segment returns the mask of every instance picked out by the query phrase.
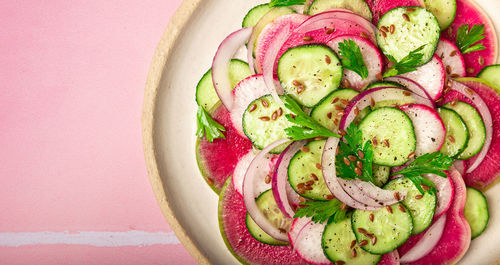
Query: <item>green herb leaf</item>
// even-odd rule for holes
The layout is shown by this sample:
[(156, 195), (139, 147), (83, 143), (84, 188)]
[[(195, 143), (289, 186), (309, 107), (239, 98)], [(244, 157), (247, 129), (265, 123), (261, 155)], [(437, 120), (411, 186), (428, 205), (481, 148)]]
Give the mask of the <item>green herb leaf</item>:
[(387, 54), (387, 58), (395, 64), (385, 72), (383, 76), (384, 78), (388, 77), (402, 74), (410, 72), (415, 71), (417, 67), (421, 65), (421, 62), (424, 55), (422, 51), (426, 45), (423, 45), (418, 48), (412, 51), (406, 56), (398, 62), (396, 60), (393, 56)]
[[(341, 141), (340, 143), (339, 152), (336, 156), (336, 161), (335, 161), (337, 173), (337, 177), (351, 180), (357, 178), (364, 181), (370, 182), (374, 181), (372, 172), (373, 152), (373, 146), (370, 140), (363, 143), (362, 133), (358, 126), (352, 123), (347, 129), (344, 138), (345, 142)], [(362, 163), (362, 169), (358, 169), (358, 172), (361, 172), (361, 176), (356, 173), (357, 163), (358, 161)], [(348, 159), (355, 157), (355, 161)]]
[(339, 54), (341, 57), (342, 64), (344, 68), (348, 69), (355, 72), (359, 75), (365, 80), (368, 76), (368, 70), (365, 64), (362, 54), (358, 45), (351, 39), (347, 40), (347, 39), (339, 43)]
[(269, 4), (267, 5), (270, 7), (280, 7), (296, 5), (303, 5), (305, 2), (305, 0), (271, 0)]
[(222, 125), (217, 122), (201, 107), (199, 107), (197, 113), (197, 130), (196, 134), (199, 139), (203, 138), (206, 134), (206, 138), (209, 142), (213, 142), (214, 139), (225, 138), (224, 133), (225, 129)]
[(457, 33), (457, 37), (456, 42), (457, 46), (462, 53), (465, 54), (470, 52), (482, 50), (486, 49), (482, 43), (474, 44), (481, 40), (485, 38), (485, 26), (482, 24), (477, 25), (473, 25), (470, 29), (468, 24), (464, 24), (458, 28)]
[(292, 126), (285, 129), (285, 131), (290, 139), (295, 141), (314, 138), (317, 137), (336, 137), (340, 138), (340, 135), (334, 133), (323, 126), (313, 119), (313, 118), (303, 111), (300, 105), (288, 95), (283, 96), (283, 100), (285, 107), (295, 114), (293, 115), (287, 113), (286, 117), (290, 122), (295, 124), (299, 126)]
[[(340, 201), (336, 199), (325, 201), (313, 201), (301, 202), (300, 204), (306, 207), (298, 208), (293, 218), (308, 217), (312, 217), (312, 221), (318, 223), (323, 223), (328, 220), (328, 224), (332, 222), (336, 223), (345, 219), (347, 212), (347, 207)], [(341, 209), (344, 208), (344, 210)]]
[(447, 176), (444, 172), (445, 170), (449, 170), (453, 163), (454, 159), (447, 156), (438, 151), (438, 152), (431, 153), (425, 154), (417, 158), (409, 165), (405, 168), (399, 171), (392, 174), (392, 176), (397, 175), (403, 175), (407, 177), (412, 181), (419, 191), (423, 194), (424, 190), (421, 185), (425, 185), (431, 188), (428, 192), (435, 191), (435, 186), (433, 182), (427, 179), (422, 176), (424, 174), (434, 174), (446, 178)]

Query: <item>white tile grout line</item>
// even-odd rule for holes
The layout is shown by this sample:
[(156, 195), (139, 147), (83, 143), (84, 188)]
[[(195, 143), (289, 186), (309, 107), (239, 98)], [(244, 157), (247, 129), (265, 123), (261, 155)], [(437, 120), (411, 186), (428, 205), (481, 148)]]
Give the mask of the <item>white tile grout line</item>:
[(173, 232), (149, 232), (134, 230), (121, 232), (88, 231), (70, 232), (52, 232), (48, 231), (40, 232), (0, 232), (0, 247), (15, 247), (33, 245), (50, 245), (57, 244), (86, 245), (104, 247), (137, 246), (166, 245), (178, 244), (180, 243)]

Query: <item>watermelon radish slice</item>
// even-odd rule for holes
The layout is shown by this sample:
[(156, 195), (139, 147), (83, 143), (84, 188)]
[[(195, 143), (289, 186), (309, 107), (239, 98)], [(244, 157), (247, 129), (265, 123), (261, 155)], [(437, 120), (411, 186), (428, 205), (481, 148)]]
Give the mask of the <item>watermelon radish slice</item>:
[(211, 188), (218, 194), (228, 177), (232, 175), (235, 167), (239, 160), (252, 149), (252, 143), (248, 140), (240, 136), (239, 134), (232, 126), (229, 113), (225, 107), (221, 105), (214, 112), (212, 116), (215, 120), (225, 127), (226, 131), (224, 133), (226, 139), (215, 139), (212, 143), (208, 142), (205, 138), (197, 140), (196, 149), (196, 155), (198, 166), (202, 175)]
[(418, 67), (416, 71), (411, 72), (401, 75), (402, 76), (410, 79), (421, 85), (427, 92), (433, 100), (437, 100), (441, 95), (443, 91), (446, 79), (446, 72), (442, 62), (438, 55), (434, 55), (430, 62)]
[(233, 185), (230, 184), (230, 180), (228, 180), (221, 190), (218, 209), (219, 215), (219, 225), (222, 236), (229, 250), (238, 260), (244, 264), (260, 264), (273, 265), (294, 264), (292, 265), (306, 264), (291, 247), (290, 245), (282, 246), (274, 246), (265, 244), (258, 241), (248, 232), (245, 222), (246, 213), (246, 209), (243, 201), (243, 197), (235, 190)]
[(390, 10), (397, 7), (412, 6), (417, 6), (421, 7), (422, 3), (418, 0), (367, 0), (367, 2), (371, 9), (373, 14), (373, 22), (376, 26), (377, 25), (379, 20), (382, 16), (383, 15)]
[(449, 28), (442, 33), (442, 37), (443, 37), (455, 43), (458, 28), (462, 25), (469, 24), (470, 27), (474, 25), (481, 24), (485, 24), (485, 33), (486, 37), (480, 41), (486, 48), (485, 50), (471, 52), (463, 55), (467, 69), (467, 76), (476, 76), (484, 66), (485, 66), (495, 63), (498, 53), (498, 43), (496, 31), (493, 24), (490, 19), (481, 8), (471, 1), (467, 0), (456, 0), (457, 6), (456, 15), (455, 19)]
[(404, 111), (412, 121), (417, 141), (415, 152), (416, 156), (420, 156), (427, 153), (431, 153), (440, 150), (444, 142), (446, 133), (444, 125), (438, 113), (433, 109), (427, 106), (419, 104), (410, 104), (399, 107)]
[(406, 264), (454, 264), (460, 260), (468, 249), (471, 241), (471, 232), (470, 227), (465, 218), (463, 212), (465, 206), (466, 194), (466, 188), (461, 175), (456, 169), (452, 168), (449, 173), (449, 177), (452, 179), (455, 189), (455, 195), (450, 209), (446, 213), (446, 222), (443, 233), (439, 241), (429, 254), (413, 262), (410, 262)]
[(379, 265), (399, 265), (400, 263), (400, 256), (397, 250), (394, 251), (383, 255), (382, 254), (381, 260), (376, 264)]
[(325, 222), (322, 224), (310, 221), (303, 227), (296, 238), (294, 248), (298, 255), (304, 260), (308, 263), (316, 265), (326, 265), (331, 264), (330, 260), (326, 257), (323, 251), (322, 244), (322, 240), (323, 232), (327, 223)]
[(464, 59), (460, 51), (455, 44), (450, 41), (446, 39), (441, 38), (438, 44), (435, 54), (440, 57), (445, 68), (447, 75), (453, 78), (461, 77), (465, 77), (467, 73), (466, 72), (466, 68)]
[(348, 69), (344, 69), (343, 76), (344, 79), (349, 81), (351, 87), (359, 91), (363, 90), (367, 86), (371, 83), (377, 80), (377, 75), (383, 71), (383, 60), (381, 55), (376, 46), (366, 39), (355, 35), (346, 35), (335, 38), (327, 44), (335, 51), (339, 53), (339, 43), (347, 40), (351, 40), (355, 42), (359, 47), (363, 57), (363, 59), (368, 70), (368, 77), (364, 79), (356, 73)]
[[(254, 188), (255, 194), (259, 195), (263, 192), (271, 188), (270, 177), (274, 169), (274, 165), (277, 159), (277, 155), (268, 154), (262, 161), (262, 165), (258, 169), (258, 174), (254, 180)], [(234, 187), (239, 194), (243, 195), (243, 182), (245, 174), (252, 161), (256, 156), (253, 150), (251, 150), (239, 160), (234, 170), (232, 178)]]
[(307, 223), (311, 222), (311, 218), (301, 217), (303, 218), (295, 218), (293, 222), (290, 230), (288, 234), (289, 240), (292, 246), (294, 246), (298, 236)]
[(462, 160), (457, 160), (452, 164), (463, 177), (466, 173), (467, 168), (466, 161)]

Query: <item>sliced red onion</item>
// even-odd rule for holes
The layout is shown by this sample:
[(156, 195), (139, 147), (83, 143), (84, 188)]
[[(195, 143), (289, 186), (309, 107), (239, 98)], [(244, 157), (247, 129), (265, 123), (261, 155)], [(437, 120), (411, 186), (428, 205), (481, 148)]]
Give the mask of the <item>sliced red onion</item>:
[(303, 227), (298, 235), (294, 244), (294, 248), (298, 255), (305, 261), (310, 264), (317, 265), (327, 265), (331, 264), (330, 260), (325, 256), (322, 246), (322, 236), (327, 222), (323, 222), (322, 224), (310, 221)]
[(342, 188), (336, 175), (335, 158), (336, 154), (336, 150), (340, 139), (338, 138), (331, 137), (327, 139), (322, 156), (322, 170), (324, 179), (327, 186), (331, 192), (336, 198), (350, 207), (357, 209), (373, 211), (378, 209), (381, 207), (375, 207), (364, 204), (354, 199)]
[[(394, 204), (402, 200), (404, 200), (408, 192), (404, 190), (399, 191), (395, 191), (385, 190), (380, 188), (373, 184), (374, 183), (358, 180), (353, 181), (358, 187), (365, 195), (370, 197), (378, 201), (378, 204), (383, 206), (390, 205)], [(399, 193), (400, 200), (395, 199), (395, 192)]]
[[(257, 172), (254, 181), (254, 194), (259, 195), (263, 192), (271, 188), (271, 183), (266, 183), (265, 180), (267, 175), (270, 175), (274, 168), (274, 159), (278, 155), (268, 154), (260, 161), (262, 164), (258, 166)], [(233, 172), (232, 179), (235, 190), (243, 196), (243, 183), (245, 175), (251, 163), (256, 156), (253, 150), (250, 150), (247, 154), (240, 158)]]
[(288, 237), (287, 232), (281, 231), (272, 224), (264, 215), (257, 206), (256, 201), (257, 195), (254, 188), (254, 179), (259, 175), (260, 167), (262, 167), (262, 160), (266, 158), (270, 151), (279, 146), (287, 143), (291, 141), (287, 139), (281, 139), (272, 143), (266, 147), (259, 153), (255, 157), (250, 164), (248, 169), (245, 175), (243, 183), (243, 194), (245, 206), (247, 210), (251, 217), (260, 228), (265, 232), (275, 239), (283, 241), (288, 242)]
[(442, 215), (425, 233), (421, 239), (416, 243), (414, 247), (410, 249), (407, 253), (400, 258), (400, 263), (407, 263), (412, 262), (418, 260), (426, 255), (432, 251), (439, 241), (443, 233), (445, 227), (446, 221), (446, 215)]
[(436, 188), (437, 194), (436, 192), (437, 200), (437, 206), (435, 210), (434, 219), (444, 214), (450, 207), (453, 201), (454, 193), (453, 183), (450, 177), (444, 178), (434, 174), (425, 174), (424, 177), (428, 179), (434, 183)]
[(466, 162), (463, 160), (456, 160), (453, 164), (453, 165), (456, 169), (461, 175), (465, 175), (467, 167)]
[(298, 150), (308, 142), (304, 140), (293, 143), (287, 147), (280, 155), (276, 163), (276, 167), (272, 179), (272, 188), (274, 197), (278, 206), (286, 217), (292, 218), (295, 214), (294, 210), (291, 206), (289, 199), (292, 195), (296, 202), (299, 196), (291, 187), (288, 180), (288, 168), (290, 161)]
[(431, 97), (428, 93), (421, 85), (414, 81), (408, 78), (400, 76), (392, 76), (394, 77), (390, 77), (383, 79), (385, 80), (397, 83), (404, 86), (405, 87), (410, 91), (424, 98), (430, 99), (429, 100), (428, 104), (424, 104), (427, 105), (432, 105), (433, 109), (435, 106), (434, 102), (431, 98)]
[(212, 77), (214, 86), (219, 97), (223, 105), (229, 110), (232, 108), (233, 98), (232, 89), (229, 78), (229, 63), (239, 48), (247, 42), (252, 32), (252, 27), (247, 27), (234, 32), (224, 39), (220, 45), (213, 60), (212, 67)]
[(309, 223), (312, 219), (309, 217), (303, 217), (301, 218), (295, 218), (293, 222), (289, 233), (288, 234), (290, 244), (291, 242), (292, 247), (294, 247), (296, 241), (298, 236), (307, 223)]
[(491, 115), (487, 105), (481, 97), (471, 89), (465, 85), (455, 81), (451, 80), (452, 84), (451, 90), (454, 90), (460, 93), (472, 101), (472, 102), (481, 116), (483, 120), (486, 130), (486, 138), (483, 146), (481, 150), (475, 157), (474, 161), (467, 170), (466, 173), (469, 173), (473, 171), (479, 166), (486, 156), (489, 150), (491, 143), (493, 135), (493, 123)]

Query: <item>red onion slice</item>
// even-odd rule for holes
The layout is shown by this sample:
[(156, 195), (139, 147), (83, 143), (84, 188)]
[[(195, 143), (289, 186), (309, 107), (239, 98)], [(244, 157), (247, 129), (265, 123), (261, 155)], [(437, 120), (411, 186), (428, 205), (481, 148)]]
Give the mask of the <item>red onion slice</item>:
[(272, 182), (272, 188), (274, 197), (278, 206), (286, 217), (292, 218), (295, 214), (295, 210), (291, 207), (291, 203), (288, 198), (292, 195), (295, 199), (295, 203), (297, 201), (299, 196), (291, 187), (288, 180), (288, 168), (290, 161), (298, 150), (308, 142), (304, 140), (302, 141), (296, 142), (286, 148), (280, 155), (278, 159), (276, 164), (276, 168), (273, 175)]
[[(392, 191), (382, 189), (373, 184), (374, 183), (358, 180), (354, 180), (355, 185), (367, 196), (371, 197), (377, 201), (379, 205), (391, 205), (405, 199), (407, 192), (403, 190), (399, 191)], [(395, 199), (395, 192), (399, 193), (400, 200)]]
[(466, 97), (471, 100), (474, 105), (478, 111), (482, 118), (486, 129), (486, 138), (483, 146), (480, 152), (474, 157), (475, 159), (474, 161), (467, 170), (466, 173), (469, 173), (475, 170), (481, 163), (486, 156), (489, 150), (491, 143), (493, 135), (493, 123), (490, 111), (489, 111), (488, 107), (482, 98), (471, 89), (465, 85), (455, 81), (451, 81), (452, 85), (451, 89), (458, 92)]
[(303, 217), (301, 218), (295, 218), (293, 222), (289, 233), (288, 234), (290, 244), (291, 242), (292, 247), (294, 247), (296, 240), (300, 233), (307, 223), (309, 223), (312, 219), (309, 217)]
[(461, 175), (465, 175), (467, 167), (466, 162), (463, 160), (456, 160), (453, 164), (453, 165), (456, 169)]
[[(271, 188), (271, 183), (266, 183), (265, 180), (266, 176), (271, 174), (273, 170), (274, 166), (273, 160), (274, 162), (278, 155), (269, 154), (259, 161), (263, 164), (258, 166), (258, 171), (254, 179), (254, 191), (256, 195), (260, 195), (263, 192)], [(243, 196), (243, 183), (245, 175), (251, 163), (255, 157), (254, 151), (250, 150), (247, 154), (240, 158), (233, 172), (232, 179), (235, 190)]]
[(429, 94), (421, 85), (414, 81), (408, 78), (400, 76), (392, 76), (394, 77), (389, 77), (385, 79), (385, 80), (398, 83), (398, 84), (402, 85), (408, 89), (410, 91), (424, 98), (430, 99), (429, 100), (427, 106), (432, 105), (432, 108), (436, 108), (434, 102)]
[(446, 221), (446, 215), (442, 215), (425, 233), (423, 236), (414, 247), (410, 249), (407, 253), (400, 258), (400, 263), (407, 263), (412, 262), (418, 260), (426, 255), (432, 251), (439, 241), (443, 233), (445, 227)]
[(214, 86), (219, 97), (223, 105), (229, 110), (232, 108), (233, 98), (232, 89), (229, 78), (229, 63), (239, 48), (247, 42), (252, 32), (252, 26), (247, 28), (243, 28), (230, 34), (229, 36), (225, 38), (218, 48), (212, 64), (212, 77)]
[(247, 210), (251, 217), (260, 228), (272, 237), (278, 240), (288, 242), (288, 237), (287, 232), (281, 231), (272, 224), (264, 215), (257, 206), (256, 201), (257, 195), (254, 189), (254, 179), (258, 176), (258, 172), (260, 171), (259, 167), (262, 167), (262, 160), (268, 155), (270, 151), (279, 146), (287, 143), (291, 141), (287, 139), (281, 139), (274, 142), (266, 147), (259, 153), (255, 157), (250, 164), (245, 176), (243, 183), (243, 193), (245, 206)]

